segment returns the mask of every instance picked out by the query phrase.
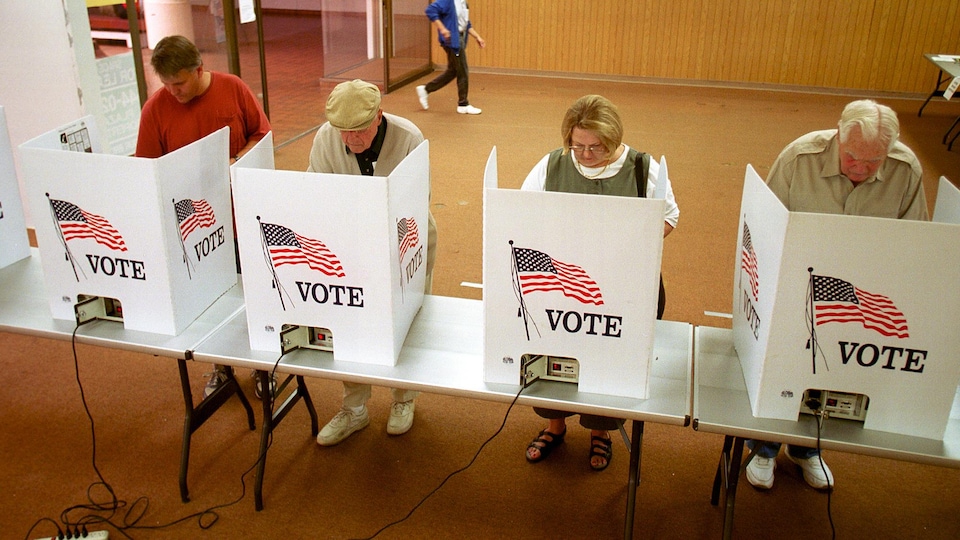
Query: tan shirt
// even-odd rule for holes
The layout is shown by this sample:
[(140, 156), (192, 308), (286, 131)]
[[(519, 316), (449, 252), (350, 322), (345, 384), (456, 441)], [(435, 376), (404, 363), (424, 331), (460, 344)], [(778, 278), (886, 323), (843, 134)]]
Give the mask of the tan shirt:
[(919, 220), (930, 220), (921, 177), (922, 171), (917, 156), (906, 146), (897, 141), (875, 176), (855, 185), (841, 173), (837, 129), (812, 132), (799, 138), (787, 146), (778, 157), (771, 168), (766, 182), (789, 211), (825, 213)]
[[(362, 175), (355, 155), (347, 150), (338, 130), (326, 122), (318, 130), (311, 149), (307, 172)], [(388, 127), (374, 171), (374, 176), (387, 177), (405, 157), (424, 141), (423, 135), (416, 125), (404, 118), (383, 112)], [(428, 211), (428, 243), (425, 291), (428, 295), (432, 290), (432, 274), (435, 263), (438, 236), (436, 223), (432, 213)]]

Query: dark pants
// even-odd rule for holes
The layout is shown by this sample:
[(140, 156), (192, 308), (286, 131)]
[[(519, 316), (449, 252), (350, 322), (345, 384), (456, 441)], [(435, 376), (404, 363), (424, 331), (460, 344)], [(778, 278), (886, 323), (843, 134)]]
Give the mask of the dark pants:
[(458, 106), (464, 106), (469, 105), (468, 94), (468, 69), (465, 48), (466, 42), (463, 36), (460, 43), (464, 46), (457, 52), (445, 46), (443, 48), (447, 55), (448, 62), (447, 69), (431, 81), (424, 86), (428, 93), (432, 93), (448, 84), (455, 78), (457, 80), (458, 96)]
[[(585, 428), (600, 431), (613, 431), (618, 430), (623, 420), (600, 416), (585, 414), (580, 414), (580, 424)], [(556, 419), (569, 417), (577, 413), (534, 407), (533, 409), (535, 413), (543, 418), (550, 419)]]

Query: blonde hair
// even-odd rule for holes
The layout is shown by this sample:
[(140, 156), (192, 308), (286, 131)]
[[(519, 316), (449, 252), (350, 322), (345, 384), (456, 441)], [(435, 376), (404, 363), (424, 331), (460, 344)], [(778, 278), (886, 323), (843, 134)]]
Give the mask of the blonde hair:
[(561, 128), (561, 133), (563, 140), (563, 154), (568, 153), (573, 129), (578, 128), (588, 131), (596, 135), (609, 153), (614, 153), (621, 143), (623, 134), (622, 123), (616, 106), (604, 97), (597, 95), (587, 95), (580, 98), (570, 106), (564, 117)]

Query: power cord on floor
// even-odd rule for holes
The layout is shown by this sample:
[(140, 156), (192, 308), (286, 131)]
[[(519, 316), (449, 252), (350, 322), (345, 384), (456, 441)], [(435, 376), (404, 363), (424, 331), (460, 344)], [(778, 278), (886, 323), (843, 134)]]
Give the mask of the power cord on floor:
[(504, 415), (503, 421), (497, 431), (481, 444), (471, 460), (464, 466), (448, 474), (440, 484), (428, 493), (402, 518), (383, 526), (372, 535), (360, 540), (371, 540), (388, 529), (405, 521), (412, 516), (414, 512), (436, 493), (454, 476), (469, 469), (478, 458), (483, 449), (501, 433), (504, 428), (511, 411), (524, 389), (522, 386), (514, 397)]
[[(822, 409), (822, 404), (819, 400), (811, 398), (806, 403), (807, 407), (814, 411), (816, 420), (817, 430), (817, 437), (816, 442), (817, 456), (821, 469), (826, 473), (826, 468), (821, 453), (821, 436), (823, 423), (828, 416), (827, 412)], [(827, 515), (831, 530), (831, 538), (836, 539), (836, 530), (832, 515), (832, 494), (833, 486), (830, 480), (830, 476), (825, 474), (827, 485)]]
[[(127, 530), (154, 530), (163, 529), (196, 518), (201, 529), (210, 529), (219, 519), (219, 515), (214, 511), (236, 505), (245, 497), (246, 491), (245, 476), (257, 467), (272, 443), (272, 433), (269, 438), (267, 446), (250, 468), (243, 472), (240, 477), (242, 489), (240, 496), (230, 502), (212, 506), (204, 510), (192, 513), (167, 523), (158, 525), (137, 525), (145, 517), (149, 504), (149, 498), (144, 496), (136, 498), (123, 516), (118, 516), (119, 510), (127, 506), (127, 502), (118, 498), (112, 486), (106, 481), (97, 465), (95, 423), (86, 400), (82, 383), (80, 378), (76, 334), (82, 324), (78, 324), (72, 332), (71, 339), (75, 376), (84, 410), (90, 424), (92, 447), (91, 459), (93, 468), (99, 481), (88, 486), (87, 491), (88, 504), (75, 505), (67, 508), (61, 513), (60, 522), (47, 517), (39, 518), (28, 531), (25, 538), (29, 540), (33, 537), (33, 531), (44, 522), (51, 522), (57, 529), (57, 534), (52, 538), (84, 538), (90, 528), (98, 525), (110, 527), (126, 538), (132, 539)], [(93, 493), (96, 488), (104, 488), (108, 495), (105, 501), (98, 502)], [(271, 373), (271, 381), (283, 356), (281, 353), (274, 364)], [(70, 515), (85, 510), (87, 513), (75, 519)], [(114, 522), (117, 517), (121, 517), (121, 523)]]

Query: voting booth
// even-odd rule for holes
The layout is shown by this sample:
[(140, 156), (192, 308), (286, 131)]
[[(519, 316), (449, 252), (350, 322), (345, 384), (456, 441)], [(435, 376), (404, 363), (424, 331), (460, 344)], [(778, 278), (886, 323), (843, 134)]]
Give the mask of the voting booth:
[(30, 256), (30, 248), (20, 192), (18, 184), (4, 108), (0, 105), (0, 269), (17, 261)]
[(484, 284), (484, 381), (509, 384), (529, 384), (539, 378), (575, 382), (581, 392), (647, 399), (659, 286), (665, 201), (661, 199), (622, 197), (498, 189), (495, 148), (488, 159), (484, 182), (483, 280)]
[[(941, 440), (960, 379), (960, 334), (953, 329), (960, 317), (960, 295), (955, 293), (960, 280), (960, 193), (942, 178), (935, 216), (944, 216), (937, 223), (842, 215), (789, 212), (753, 169), (748, 165), (743, 190), (733, 296), (733, 334), (753, 412), (756, 417), (795, 420), (803, 412), (825, 410), (832, 416), (863, 420), (865, 428)], [(803, 397), (813, 391), (814, 403)]]
[(223, 293), (236, 284), (236, 265), (228, 170), (228, 128), (224, 128), (192, 144), (155, 160), (100, 153), (100, 137), (92, 117), (87, 117), (40, 136), (20, 146), (23, 173), (36, 230), (46, 288), (54, 319), (83, 320), (89, 317), (121, 320), (126, 329), (173, 335), (180, 333)]
[(269, 166), (239, 166), (234, 169), (234, 197), (250, 345), (253, 350), (279, 352), (298, 347), (332, 350), (335, 360), (394, 366), (409, 328), (423, 301), (427, 255), (427, 227), (429, 196), (429, 144), (425, 141), (403, 160), (388, 177), (269, 170)]

